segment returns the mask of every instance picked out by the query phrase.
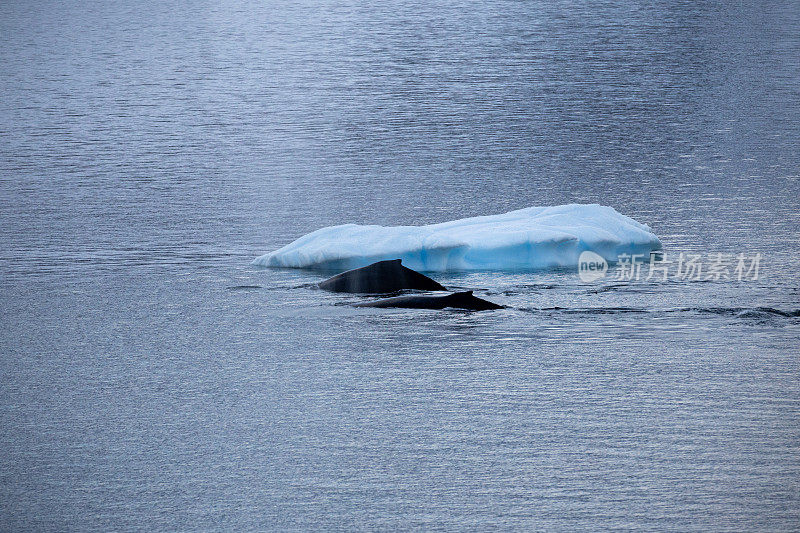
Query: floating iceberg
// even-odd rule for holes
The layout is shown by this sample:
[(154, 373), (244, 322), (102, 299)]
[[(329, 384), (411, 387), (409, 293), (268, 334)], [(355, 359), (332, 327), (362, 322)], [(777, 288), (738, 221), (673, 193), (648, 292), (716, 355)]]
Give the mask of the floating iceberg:
[(661, 243), (649, 227), (621, 214), (612, 208), (598, 205), (571, 204), (551, 207), (531, 207), (497, 215), (475, 217), (424, 226), (404, 226), (390, 227), (348, 224), (324, 228), (310, 233), (275, 251), (258, 257), (252, 263), (263, 266), (343, 270), (362, 267), (377, 261), (400, 258), (406, 267), (419, 271), (543, 269), (557, 267), (576, 267), (580, 253), (590, 249), (610, 261), (616, 261), (620, 254), (643, 254), (646, 259), (650, 251), (661, 249)]

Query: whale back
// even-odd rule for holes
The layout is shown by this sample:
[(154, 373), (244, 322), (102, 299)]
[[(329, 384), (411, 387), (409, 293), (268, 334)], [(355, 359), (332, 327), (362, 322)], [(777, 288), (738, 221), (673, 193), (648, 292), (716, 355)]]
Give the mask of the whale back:
[(494, 303), (474, 296), (472, 290), (454, 293), (447, 296), (448, 307), (473, 310), (487, 310), (502, 309), (503, 306)]
[(336, 292), (386, 294), (406, 290), (445, 291), (444, 287), (432, 279), (402, 265), (401, 259), (380, 261), (367, 266), (347, 271), (332, 277), (318, 284), (321, 289)]
[(504, 307), (476, 297), (470, 291), (465, 291), (441, 296), (435, 295), (408, 295), (381, 299), (374, 301), (355, 304), (356, 307), (396, 308), (435, 309), (439, 310), (447, 308), (452, 308), (478, 311), (485, 310), (501, 309)]

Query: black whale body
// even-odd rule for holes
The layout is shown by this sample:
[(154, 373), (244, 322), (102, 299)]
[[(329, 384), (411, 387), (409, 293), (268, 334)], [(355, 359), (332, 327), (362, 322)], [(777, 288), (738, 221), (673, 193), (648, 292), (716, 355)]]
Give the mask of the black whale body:
[(476, 311), (502, 309), (504, 307), (474, 296), (472, 290), (444, 295), (410, 295), (393, 297), (364, 303), (355, 304), (356, 307), (395, 308), (435, 309), (439, 310), (449, 308), (472, 310)]
[(332, 277), (318, 284), (321, 289), (336, 292), (386, 294), (406, 290), (442, 291), (447, 290), (442, 285), (424, 275), (403, 266), (400, 259), (380, 261), (364, 267), (347, 271)]

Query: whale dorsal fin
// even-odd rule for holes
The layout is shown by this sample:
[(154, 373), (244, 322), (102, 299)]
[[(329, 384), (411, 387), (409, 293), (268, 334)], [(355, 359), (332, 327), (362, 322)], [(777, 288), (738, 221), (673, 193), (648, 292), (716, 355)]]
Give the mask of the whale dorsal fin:
[(401, 259), (391, 259), (389, 260), (382, 260), (372, 264), (367, 266), (382, 265), (401, 266)]

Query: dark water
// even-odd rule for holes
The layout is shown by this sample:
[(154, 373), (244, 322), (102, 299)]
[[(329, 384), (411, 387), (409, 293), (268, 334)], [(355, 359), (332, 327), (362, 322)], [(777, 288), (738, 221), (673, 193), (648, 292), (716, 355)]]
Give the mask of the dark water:
[[(800, 526), (800, 125), (800, 8), (796, 2), (496, 2), (221, 2), (3, 2), (0, 6), (0, 299), (0, 530), (488, 530), (797, 530)], [(420, 224), (572, 201), (606, 204), (651, 226), (669, 253), (764, 254), (758, 281), (580, 282), (575, 272), (449, 274), (438, 280), (511, 307), (487, 313), (363, 310), (346, 305), (361, 299), (311, 290), (314, 272), (254, 269), (249, 260), (320, 227), (339, 223)]]

